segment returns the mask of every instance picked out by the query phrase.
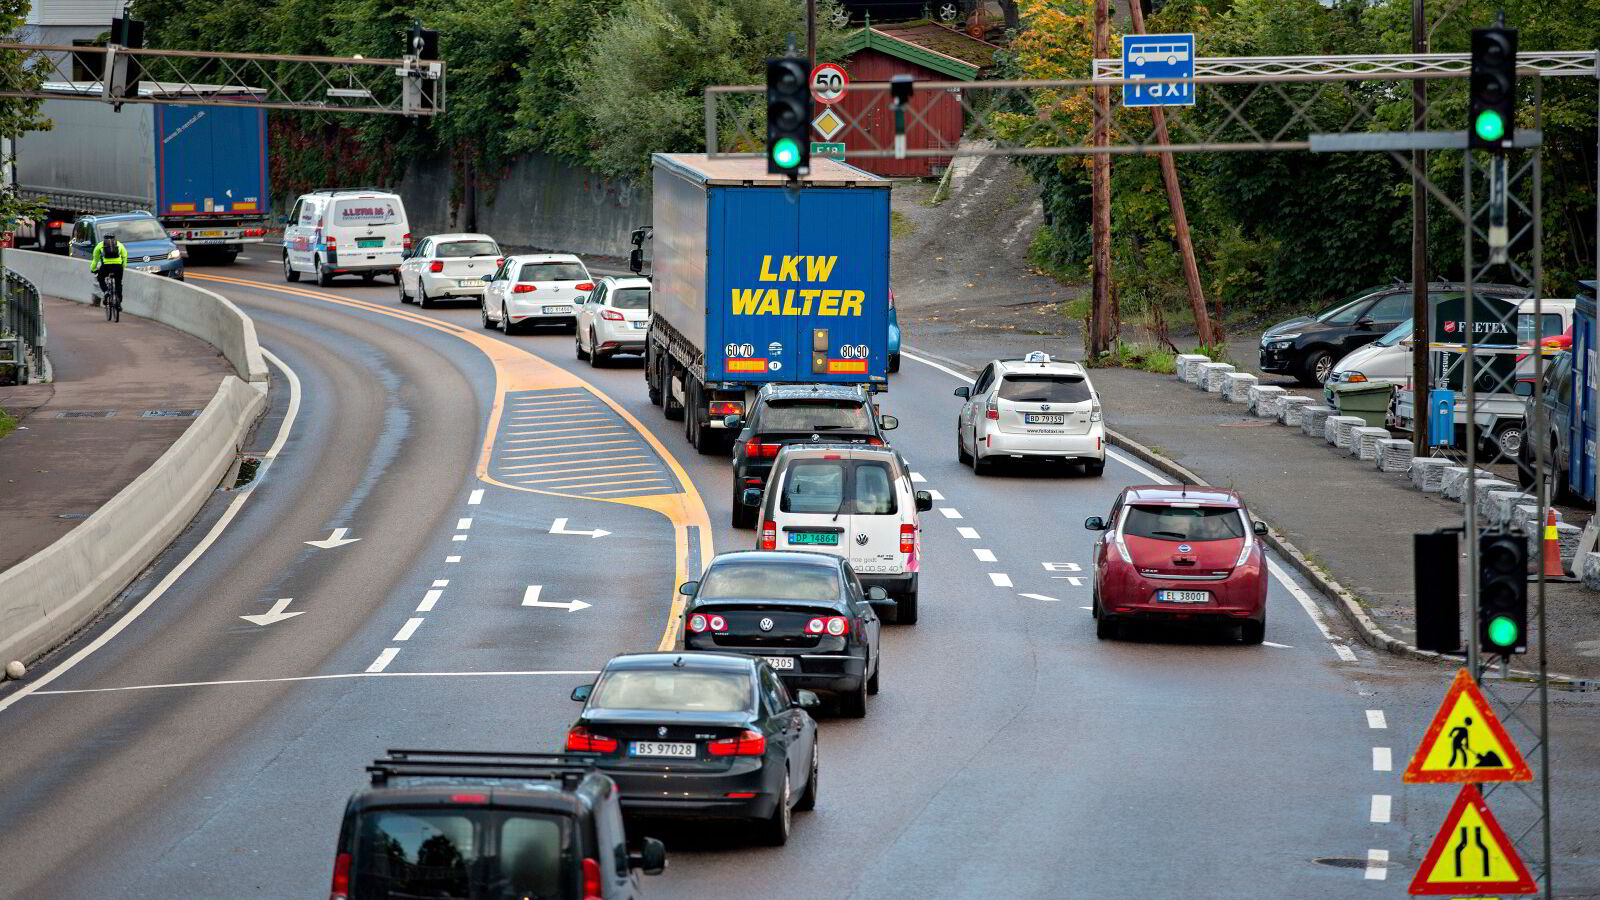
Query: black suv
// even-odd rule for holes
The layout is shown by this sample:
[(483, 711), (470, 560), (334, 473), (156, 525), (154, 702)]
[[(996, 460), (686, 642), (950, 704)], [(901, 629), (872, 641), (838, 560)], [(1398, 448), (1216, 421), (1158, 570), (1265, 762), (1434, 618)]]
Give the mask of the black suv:
[[(1308, 387), (1325, 382), (1343, 356), (1378, 339), (1412, 315), (1412, 289), (1409, 283), (1396, 283), (1388, 286), (1362, 289), (1314, 315), (1297, 317), (1277, 324), (1266, 330), (1260, 339), (1259, 366), (1262, 372), (1289, 375)], [(1460, 284), (1434, 283), (1429, 285), (1430, 303), (1461, 294), (1465, 287)], [(1498, 296), (1520, 296), (1526, 292), (1512, 286), (1487, 284), (1474, 286), (1480, 293)]]
[(782, 445), (803, 442), (861, 443), (882, 446), (888, 443), (883, 433), (898, 427), (895, 416), (879, 416), (867, 389), (852, 385), (773, 383), (761, 386), (747, 419), (731, 415), (725, 420), (729, 427), (743, 427), (733, 446), (732, 527), (753, 528), (757, 510), (742, 503), (744, 489), (764, 488)]
[(618, 791), (613, 781), (594, 767), (594, 754), (541, 754), (392, 750), (368, 767), (372, 785), (355, 793), (346, 805), (332, 877), (330, 900), (361, 900), (396, 897), (477, 898), (541, 898), (631, 900), (642, 896), (636, 870), (657, 875), (666, 865), (662, 842), (646, 837), (636, 853), (627, 848)]

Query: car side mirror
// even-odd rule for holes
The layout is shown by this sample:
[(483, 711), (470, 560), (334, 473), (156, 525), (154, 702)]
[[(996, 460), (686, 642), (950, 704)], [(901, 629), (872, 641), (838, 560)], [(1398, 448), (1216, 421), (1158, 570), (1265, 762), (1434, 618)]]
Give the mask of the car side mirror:
[(630, 252), (629, 261), (629, 268), (633, 273), (638, 274), (642, 272), (643, 264), (643, 252), (641, 248), (635, 248)]
[(898, 418), (892, 415), (885, 415), (880, 418), (880, 428), (885, 431), (897, 429), (898, 425)]
[(813, 709), (818, 707), (822, 704), (817, 694), (809, 690), (801, 689), (796, 692), (795, 697), (795, 705), (804, 709)]
[(931, 495), (928, 491), (915, 491), (915, 507), (917, 511), (922, 512), (931, 511), (933, 502)]
[(644, 875), (659, 875), (666, 869), (666, 848), (661, 840), (651, 837), (642, 838), (640, 849), (629, 853), (628, 858), (629, 867), (641, 870)]
[(1356, 320), (1354, 324), (1357, 329), (1364, 330), (1371, 330), (1376, 321), (1369, 317), (1361, 317)]
[(762, 502), (762, 490), (758, 488), (747, 488), (742, 492), (741, 499), (742, 504), (747, 507), (759, 507)]
[(1096, 531), (1102, 531), (1106, 529), (1106, 524), (1104, 518), (1097, 516), (1090, 516), (1085, 519), (1084, 526), (1087, 530)]
[(890, 600), (888, 593), (882, 586), (873, 586), (866, 589), (866, 593), (869, 603), (876, 605), (893, 605), (894, 601)]
[(957, 387), (953, 392), (954, 396), (960, 397), (964, 399), (970, 398), (971, 394), (971, 389), (967, 386)]
[(1527, 397), (1532, 397), (1534, 393), (1534, 383), (1530, 380), (1519, 380), (1515, 386), (1515, 393), (1520, 396)]
[(743, 419), (740, 415), (734, 414), (730, 414), (723, 417), (723, 423), (726, 428), (731, 429), (740, 429), (743, 423)]
[(688, 596), (692, 596), (697, 593), (700, 583), (699, 581), (687, 581), (679, 586), (679, 593)]
[(575, 687), (571, 693), (571, 699), (580, 702), (586, 702), (592, 694), (593, 684), (586, 684)]
[(1256, 535), (1266, 535), (1268, 532), (1268, 528), (1265, 522), (1258, 521), (1253, 522), (1253, 533)]

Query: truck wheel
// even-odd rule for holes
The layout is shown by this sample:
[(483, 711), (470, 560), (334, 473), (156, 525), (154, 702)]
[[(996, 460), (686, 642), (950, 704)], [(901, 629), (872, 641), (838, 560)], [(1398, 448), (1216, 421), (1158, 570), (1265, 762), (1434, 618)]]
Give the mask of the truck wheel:
[(333, 273), (318, 259), (316, 263), (317, 273), (317, 282), (320, 287), (328, 287), (332, 285), (333, 281)]
[(651, 404), (660, 407), (663, 403), (663, 394), (656, 355), (648, 347), (645, 356), (645, 363), (644, 370), (648, 396)]
[[(684, 406), (673, 398), (672, 383), (678, 372), (678, 368), (670, 358), (663, 362), (664, 377), (662, 386), (663, 392), (663, 410), (666, 419), (674, 421), (682, 419), (684, 415)], [(685, 376), (684, 381), (688, 381)]]
[(283, 261), (285, 280), (290, 283), (297, 283), (300, 279), (300, 273), (292, 267), (289, 257), (286, 251), (283, 255)]

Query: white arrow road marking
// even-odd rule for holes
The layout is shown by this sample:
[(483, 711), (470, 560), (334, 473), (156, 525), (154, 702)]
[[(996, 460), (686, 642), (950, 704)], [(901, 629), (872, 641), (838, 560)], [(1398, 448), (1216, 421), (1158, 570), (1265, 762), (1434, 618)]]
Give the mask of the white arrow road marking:
[(536, 585), (529, 585), (526, 589), (522, 602), (522, 606), (557, 608), (564, 609), (570, 612), (590, 607), (592, 604), (579, 600), (574, 600), (563, 602), (544, 601), (539, 598), (543, 587)]
[(558, 518), (553, 521), (549, 534), (582, 535), (597, 539), (612, 533), (603, 529), (583, 530), (570, 530), (566, 528), (569, 518)]
[(334, 528), (327, 539), (316, 541), (305, 541), (306, 544), (323, 549), (331, 549), (361, 540), (357, 538), (345, 538), (349, 528)]
[(1078, 587), (1082, 586), (1082, 581), (1085, 576), (1050, 576), (1055, 580), (1067, 580), (1071, 586)]
[(304, 611), (286, 612), (287, 607), (292, 603), (292, 598), (279, 598), (274, 604), (268, 613), (253, 615), (242, 615), (240, 618), (261, 626), (273, 624), (303, 614)]
[(1034, 593), (1020, 593), (1019, 596), (1026, 598), (1051, 602), (1060, 602), (1060, 598), (1056, 598)]

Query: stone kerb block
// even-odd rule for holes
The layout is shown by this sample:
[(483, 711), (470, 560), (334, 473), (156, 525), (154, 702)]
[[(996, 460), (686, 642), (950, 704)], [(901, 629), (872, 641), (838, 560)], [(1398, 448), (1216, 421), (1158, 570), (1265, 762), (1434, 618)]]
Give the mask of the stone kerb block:
[[(1488, 480), (1478, 480), (1475, 497), (1479, 519), (1486, 523), (1492, 521), (1493, 507), (1489, 499), (1493, 493), (1503, 491), (1518, 491), (1517, 486), (1505, 481), (1492, 478)], [(1465, 498), (1465, 489), (1463, 488), (1463, 502)]]
[(1259, 383), (1257, 376), (1247, 373), (1230, 372), (1225, 375), (1222, 393), (1222, 399), (1226, 402), (1242, 404), (1249, 401), (1249, 391)]
[(1328, 443), (1340, 449), (1346, 449), (1350, 447), (1352, 429), (1365, 426), (1365, 420), (1356, 416), (1330, 416), (1325, 423), (1324, 437)]
[[(1442, 492), (1447, 499), (1460, 502), (1465, 491), (1467, 468), (1462, 466), (1450, 466), (1445, 469), (1442, 478)], [(1480, 470), (1476, 473), (1480, 483), (1490, 480), (1494, 480), (1492, 473)]]
[(1302, 430), (1307, 436), (1320, 437), (1324, 436), (1324, 429), (1327, 418), (1333, 414), (1334, 410), (1330, 407), (1319, 405), (1304, 406), (1301, 413), (1301, 424)]
[(1352, 455), (1361, 460), (1371, 461), (1376, 458), (1378, 450), (1378, 442), (1390, 438), (1389, 432), (1383, 428), (1367, 426), (1359, 426), (1351, 429), (1349, 446)]
[(1210, 362), (1209, 358), (1201, 354), (1179, 354), (1176, 358), (1176, 376), (1180, 381), (1191, 384), (1195, 383), (1198, 371), (1198, 366), (1202, 363)]
[(1287, 393), (1285, 389), (1278, 386), (1257, 384), (1250, 389), (1250, 397), (1249, 406), (1258, 418), (1273, 419), (1278, 418), (1279, 404)]
[(1278, 421), (1285, 426), (1297, 427), (1301, 426), (1302, 416), (1305, 409), (1314, 404), (1314, 399), (1285, 393), (1276, 403), (1278, 410)]
[(1377, 440), (1374, 460), (1375, 468), (1382, 472), (1391, 473), (1406, 473), (1413, 459), (1413, 448), (1411, 440), (1387, 438)]
[(1408, 469), (1413, 485), (1424, 492), (1437, 493), (1443, 490), (1443, 474), (1449, 468), (1455, 467), (1453, 461), (1439, 457), (1413, 457), (1410, 461)]
[(1577, 570), (1576, 574), (1582, 581), (1584, 588), (1593, 591), (1600, 591), (1600, 553), (1594, 552), (1586, 552), (1576, 565)]
[(1224, 387), (1226, 375), (1235, 372), (1235, 367), (1228, 363), (1202, 363), (1200, 367), (1203, 379), (1203, 390), (1209, 393), (1221, 393)]
[(1518, 489), (1489, 491), (1481, 508), (1487, 506), (1486, 520), (1496, 527), (1505, 527), (1515, 523), (1516, 511), (1519, 507), (1536, 503), (1536, 498), (1519, 490)]

